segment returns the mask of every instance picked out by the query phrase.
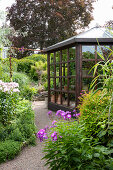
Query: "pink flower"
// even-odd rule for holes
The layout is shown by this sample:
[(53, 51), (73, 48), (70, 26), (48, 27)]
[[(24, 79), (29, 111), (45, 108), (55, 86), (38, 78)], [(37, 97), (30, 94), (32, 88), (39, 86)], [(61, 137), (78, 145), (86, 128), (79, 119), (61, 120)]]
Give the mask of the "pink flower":
[(60, 116), (62, 112), (62, 110), (59, 110), (56, 112), (56, 116)]
[(67, 117), (69, 119), (71, 119), (71, 114), (68, 114)]
[(53, 125), (58, 122), (55, 120), (52, 122), (52, 126)]
[(66, 120), (66, 116), (67, 115), (63, 116), (63, 119)]
[(49, 117), (50, 116), (52, 115), (52, 111), (50, 111), (47, 113)]
[(67, 113), (63, 111), (62, 110), (61, 115), (62, 117), (66, 115)]
[(81, 114), (79, 113), (75, 115), (77, 116), (75, 117), (79, 117)]

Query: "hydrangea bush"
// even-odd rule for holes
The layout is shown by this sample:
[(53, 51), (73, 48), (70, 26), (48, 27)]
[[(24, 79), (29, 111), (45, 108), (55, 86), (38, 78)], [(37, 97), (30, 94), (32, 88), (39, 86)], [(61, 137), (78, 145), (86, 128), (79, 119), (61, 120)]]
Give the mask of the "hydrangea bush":
[(19, 87), (18, 83), (12, 82), (8, 83), (2, 82), (0, 79), (0, 122), (4, 124), (5, 125), (9, 123), (10, 123), (10, 121), (14, 118), (15, 112), (15, 107), (17, 103), (18, 99), (18, 95), (19, 91), (18, 87)]

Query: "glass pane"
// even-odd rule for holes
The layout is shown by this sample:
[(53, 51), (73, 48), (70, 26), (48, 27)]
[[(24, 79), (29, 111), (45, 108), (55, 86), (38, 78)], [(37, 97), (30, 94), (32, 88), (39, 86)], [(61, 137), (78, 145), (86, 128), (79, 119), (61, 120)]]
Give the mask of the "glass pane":
[(59, 93), (56, 94), (57, 98), (56, 103), (59, 104), (61, 104), (61, 99), (62, 95)]
[(54, 89), (54, 78), (50, 78), (50, 89)]
[(62, 78), (62, 89), (66, 91), (67, 91), (67, 78)]
[(62, 96), (62, 104), (65, 106), (67, 106), (67, 93), (63, 93)]
[(54, 63), (54, 54), (52, 52), (50, 55), (50, 64)]
[(95, 62), (93, 61), (83, 61), (82, 64), (82, 76), (84, 77), (89, 76), (93, 76), (93, 70), (90, 72), (89, 72), (91, 69), (95, 64)]
[(60, 76), (60, 64), (56, 64), (56, 76)]
[(67, 48), (66, 50), (62, 50), (62, 62), (65, 62), (63, 61), (67, 62)]
[[(105, 59), (109, 58), (109, 56), (111, 53), (110, 49), (109, 48), (111, 47), (107, 46), (97, 46), (97, 53), (98, 51), (97, 56), (98, 59), (102, 59), (100, 56), (101, 55), (104, 56)], [(100, 55), (99, 55), (99, 54), (100, 54)]]
[(69, 90), (74, 91), (75, 91), (76, 87), (75, 89), (76, 82), (75, 80), (77, 80), (75, 78), (70, 78), (69, 81)]
[(67, 76), (67, 62), (66, 64), (62, 64), (62, 76)]
[(60, 78), (56, 78), (56, 89), (60, 89)]
[(71, 47), (73, 48), (69, 48), (69, 60), (74, 60), (76, 56), (75, 57), (76, 53), (76, 47)]
[(54, 65), (50, 65), (50, 77), (54, 77)]
[(69, 94), (70, 106), (70, 108), (74, 109), (75, 107), (75, 94)]
[(57, 51), (56, 54), (56, 63), (59, 62), (60, 62), (60, 51)]
[(91, 80), (92, 82), (93, 78), (83, 78), (82, 81), (82, 90), (84, 90), (89, 91)]
[(82, 57), (85, 59), (95, 59), (95, 46), (82, 46)]
[(76, 69), (75, 62), (70, 62), (69, 66), (70, 68), (69, 76), (70, 75), (74, 75), (72, 76), (76, 75)]
[(51, 92), (51, 102), (55, 103), (55, 92)]

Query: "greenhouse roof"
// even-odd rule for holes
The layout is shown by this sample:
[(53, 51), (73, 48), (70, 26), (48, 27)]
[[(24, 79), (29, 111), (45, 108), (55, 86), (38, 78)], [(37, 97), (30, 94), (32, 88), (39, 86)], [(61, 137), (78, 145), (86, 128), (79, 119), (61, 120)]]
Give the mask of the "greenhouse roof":
[(105, 43), (113, 43), (113, 32), (107, 29), (108, 28), (99, 27), (101, 26), (98, 26), (94, 27), (85, 32), (81, 33), (76, 36), (74, 36), (70, 38), (58, 43), (51, 46), (46, 49), (45, 48), (45, 52), (46, 52), (62, 48), (66, 46), (67, 46), (77, 43), (97, 43), (97, 40), (100, 44), (100, 42)]

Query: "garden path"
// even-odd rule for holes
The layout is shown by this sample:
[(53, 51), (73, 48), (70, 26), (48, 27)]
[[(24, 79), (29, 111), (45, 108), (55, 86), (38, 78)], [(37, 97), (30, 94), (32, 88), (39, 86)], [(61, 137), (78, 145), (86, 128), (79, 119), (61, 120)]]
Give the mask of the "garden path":
[[(42, 148), (43, 148), (43, 144), (42, 142), (41, 144), (37, 138), (37, 144), (38, 145), (34, 146), (25, 147), (15, 159), (1, 164), (0, 166), (0, 170), (48, 170), (48, 168), (46, 167), (44, 167), (45, 161), (40, 159), (43, 157)], [(44, 128), (46, 125), (50, 125), (51, 123), (47, 115), (48, 109), (45, 101), (36, 101), (34, 102), (33, 103), (33, 109), (35, 112), (35, 122), (38, 129)]]

